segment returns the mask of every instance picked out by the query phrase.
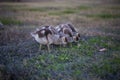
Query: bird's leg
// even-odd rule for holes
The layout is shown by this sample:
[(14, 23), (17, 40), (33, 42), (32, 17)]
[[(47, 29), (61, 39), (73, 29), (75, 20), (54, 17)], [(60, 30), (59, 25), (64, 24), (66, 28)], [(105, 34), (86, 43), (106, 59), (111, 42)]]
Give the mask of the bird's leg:
[(80, 48), (81, 44), (79, 43), (77, 43), (77, 47)]
[(72, 43), (70, 43), (70, 47), (72, 47)]
[(63, 47), (66, 47), (66, 44), (63, 44)]
[(40, 43), (39, 50), (41, 50), (42, 45)]
[(48, 40), (49, 36), (49, 35), (46, 36), (47, 42), (48, 52), (50, 52), (50, 47), (49, 44), (50, 46), (49, 42), (49, 38)]
[(72, 43), (69, 42), (68, 45), (70, 47), (72, 47)]
[(49, 44), (47, 44), (48, 50), (48, 52), (50, 52), (50, 48)]
[(52, 50), (54, 47), (53, 43), (51, 46)]
[(62, 47), (62, 44), (60, 44), (60, 51)]

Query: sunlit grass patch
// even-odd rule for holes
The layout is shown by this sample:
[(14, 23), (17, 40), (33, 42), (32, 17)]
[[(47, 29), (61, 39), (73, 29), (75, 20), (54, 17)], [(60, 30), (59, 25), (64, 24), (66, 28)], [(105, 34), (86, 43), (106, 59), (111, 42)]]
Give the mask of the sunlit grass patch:
[(120, 15), (119, 14), (115, 14), (103, 13), (104, 14), (100, 13), (102, 14), (92, 14), (86, 15), (87, 17), (94, 18), (98, 18), (107, 19), (111, 19), (120, 18)]
[(0, 17), (0, 21), (4, 24), (2, 25), (19, 25), (23, 23), (21, 21), (10, 18)]

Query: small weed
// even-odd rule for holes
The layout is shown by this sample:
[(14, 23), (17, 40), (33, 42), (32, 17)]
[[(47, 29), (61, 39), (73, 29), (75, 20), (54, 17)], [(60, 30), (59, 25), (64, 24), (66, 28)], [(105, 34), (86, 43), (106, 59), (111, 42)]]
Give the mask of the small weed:
[(62, 15), (64, 14), (58, 11), (56, 12), (49, 12), (48, 15)]
[(71, 14), (76, 13), (76, 10), (74, 9), (69, 8), (65, 10), (60, 13), (67, 14)]
[(49, 9), (51, 8), (43, 7), (39, 7), (35, 8), (26, 8), (23, 10), (34, 11), (38, 11), (43, 12), (51, 10)]
[(80, 74), (81, 76), (81, 71), (80, 70), (76, 70), (72, 73), (79, 76)]
[(49, 65), (47, 68), (57, 71), (61, 71), (59, 70), (63, 71), (64, 69), (64, 64), (56, 63), (57, 64)]
[(79, 7), (75, 7), (79, 10), (86, 10), (91, 8), (92, 7), (84, 6), (77, 6)]

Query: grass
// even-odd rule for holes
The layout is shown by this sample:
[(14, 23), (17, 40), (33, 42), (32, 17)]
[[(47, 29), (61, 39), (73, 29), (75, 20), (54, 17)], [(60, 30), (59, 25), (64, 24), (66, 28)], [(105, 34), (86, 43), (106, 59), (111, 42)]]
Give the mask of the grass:
[(6, 4), (2, 4), (0, 5), (1, 9), (0, 7), (1, 10), (12, 11), (17, 11), (22, 10), (27, 7), (25, 6), (27, 5), (14, 5)]
[(80, 6), (73, 8), (69, 8), (61, 9), (61, 11), (54, 11), (49, 13), (49, 15), (62, 15), (73, 14), (77, 13), (81, 10), (85, 10), (90, 9), (90, 7), (84, 6)]
[(54, 11), (47, 13), (50, 15), (64, 15), (77, 13), (77, 10), (76, 9), (68, 8), (67, 9), (59, 11)]
[(42, 8), (28, 8), (30, 9), (25, 9), (27, 12), (27, 10), (30, 11), (39, 11), (43, 12), (48, 11), (46, 9)]
[[(98, 50), (96, 50), (96, 45), (97, 45), (97, 47), (106, 47), (107, 48), (108, 47), (108, 43), (106, 43), (107, 40), (109, 43), (108, 38), (105, 38), (105, 37), (101, 38), (101, 37), (95, 37), (95, 38), (91, 38), (87, 40), (87, 42), (84, 42), (84, 41), (80, 42), (81, 43), (81, 47), (80, 48), (77, 48), (77, 46), (74, 45), (73, 47), (71, 48), (71, 50), (69, 50), (68, 48), (64, 48), (59, 50), (61, 50), (50, 54), (42, 54), (42, 55), (38, 56), (35, 58), (32, 59), (33, 60), (32, 63), (31, 63), (31, 61), (28, 63), (33, 64), (34, 63), (36, 68), (38, 68), (39, 70), (43, 70), (43, 72), (48, 72), (48, 73), (44, 73), (46, 76), (47, 79), (49, 77), (49, 75), (52, 76), (51, 79), (53, 78), (53, 74), (51, 73), (51, 71), (57, 75), (57, 77), (55, 77), (56, 80), (59, 76), (60, 73), (62, 77), (65, 78), (66, 75), (68, 77), (69, 75), (73, 75), (72, 77), (77, 78), (77, 79), (81, 79), (79, 78), (80, 75), (83, 75), (83, 73), (84, 71), (83, 70), (89, 69), (89, 67), (91, 67), (92, 66), (92, 71), (91, 72), (92, 72), (92, 74), (95, 74), (96, 72), (97, 76), (100, 76), (100, 77), (107, 77), (105, 76), (105, 72), (107, 74), (107, 73), (110, 73), (109, 71), (113, 72), (113, 71), (116, 72), (116, 70), (115, 69), (119, 69), (115, 67), (115, 69), (112, 71), (111, 70), (113, 69), (113, 67), (111, 67), (111, 64), (113, 64), (112, 66), (114, 65), (114, 66), (118, 66), (119, 63), (119, 59), (116, 58), (111, 58), (113, 61), (112, 61), (113, 63), (110, 62), (109, 64), (108, 61), (109, 61), (109, 56), (108, 57), (104, 57), (105, 60), (103, 62), (100, 62), (100, 63), (103, 63), (103, 66), (102, 66), (99, 68), (99, 65), (96, 65), (96, 63), (99, 63), (95, 61), (95, 63), (87, 63), (89, 61), (89, 59), (92, 59), (92, 57), (94, 57), (94, 53), (96, 53)], [(65, 74), (65, 75), (62, 75), (62, 73)], [(98, 60), (101, 60), (101, 59), (98, 59)], [(111, 47), (110, 45), (109, 47)], [(100, 56), (102, 56), (101, 54)], [(82, 71), (81, 69), (83, 69)], [(67, 74), (69, 74), (68, 76)], [(111, 40), (109, 39), (109, 40)], [(118, 47), (116, 46), (116, 47)], [(66, 74), (66, 73), (68, 73)], [(109, 49), (108, 49), (109, 50)], [(111, 56), (111, 55), (110, 55)], [(106, 58), (106, 59), (105, 59)], [(94, 62), (94, 61), (93, 61)], [(114, 64), (113, 63), (114, 63)], [(102, 64), (101, 64), (102, 65)], [(96, 66), (95, 65), (96, 65)], [(50, 72), (49, 72), (50, 71)], [(43, 77), (43, 76), (42, 77)]]
[(77, 6), (76, 8), (79, 10), (87, 10), (91, 8), (92, 7), (84, 6)]
[[(46, 50), (45, 52), (46, 48), (41, 51), (38, 52), (38, 46), (37, 44), (30, 41), (25, 42), (21, 42), (23, 43), (16, 46), (15, 44), (14, 47), (16, 48), (10, 47), (8, 46), (5, 51), (3, 50), (0, 52), (5, 54), (7, 58), (2, 57), (1, 60), (2, 61), (6, 63), (6, 62), (9, 64), (6, 64), (7, 70), (10, 74), (10, 75), (13, 74), (16, 76), (18, 76), (17, 79), (29, 80), (30, 78), (35, 79), (43, 79), (41, 80), (50, 79), (70, 79), (74, 80), (75, 79), (79, 79), (86, 80), (88, 76), (89, 77), (93, 77), (98, 76), (101, 78), (108, 79), (109, 77), (105, 75), (116, 73), (117, 74), (118, 74), (119, 66), (120, 59), (119, 58), (119, 51), (118, 53), (114, 53), (120, 49), (116, 49), (118, 46), (117, 44), (120, 42), (116, 43), (115, 44), (114, 40), (108, 37), (93, 37), (85, 39), (84, 39), (79, 42), (80, 46), (80, 47), (74, 44), (70, 47), (62, 48), (64, 47), (57, 47), (49, 53)], [(99, 52), (99, 49), (105, 47), (103, 48), (107, 48), (107, 51), (105, 52)], [(0, 47), (0, 49), (3, 49), (5, 47)], [(21, 74), (22, 72), (22, 75), (18, 75)], [(2, 53), (1, 56), (3, 56)], [(114, 78), (116, 78), (115, 75)], [(84, 76), (86, 75), (87, 77)], [(113, 47), (114, 45), (114, 49)]]
[(61, 12), (64, 14), (72, 14), (76, 12), (75, 10), (71, 9), (67, 9)]
[(120, 15), (119, 14), (115, 14), (103, 13), (104, 14), (100, 13), (102, 14), (96, 14), (92, 15), (91, 13), (91, 15), (87, 15), (87, 17), (94, 18), (96, 18), (107, 19), (111, 19), (120, 18)]
[[(2, 9), (4, 9), (4, 10), (13, 10), (13, 11), (40, 11), (40, 12), (48, 12), (49, 11), (51, 12), (52, 10), (53, 14), (60, 15), (60, 14), (73, 14), (73, 13), (77, 13), (79, 10), (86, 10), (90, 8), (86, 6), (79, 6), (74, 8), (58, 8), (58, 7), (34, 7), (35, 8), (21, 7), (21, 6), (20, 7), (17, 6), (17, 7), (16, 6), (7, 6), (7, 7), (3, 7)], [(51, 15), (52, 13), (50, 13)], [(60, 13), (60, 14), (57, 14)], [(59, 12), (57, 13), (57, 12)], [(60, 11), (60, 12), (59, 11)]]
[[(109, 28), (104, 28), (104, 31), (102, 26), (106, 27), (107, 23), (98, 22), (91, 19), (89, 20), (86, 19), (93, 18), (99, 18), (103, 20), (105, 19), (109, 22), (110, 19), (120, 19), (119, 14), (101, 13), (101, 12), (97, 14), (92, 14), (92, 13), (87, 16), (87, 18), (82, 17), (78, 18), (77, 17), (83, 15), (78, 15), (80, 11), (84, 13), (88, 12), (91, 7), (87, 6), (76, 6), (64, 7), (61, 5), (58, 7), (44, 7), (47, 5), (41, 6), (33, 7), (24, 6), (26, 7), (19, 6), (15, 7), (17, 5), (13, 6), (7, 6), (9, 7), (2, 6), (4, 7), (3, 12), (9, 10), (7, 11), (13, 13), (18, 20), (21, 15), (23, 18), (24, 16), (24, 20), (29, 21), (30, 19), (29, 25), (19, 26), (20, 23), (21, 25), (21, 21), (10, 18), (11, 14), (8, 15), (4, 14), (5, 18), (0, 16), (0, 20), (4, 25), (8, 25), (5, 27), (9, 27), (10, 24), (14, 27), (6, 28), (5, 29), (0, 31), (0, 37), (2, 36), (0, 43), (0, 79), (7, 80), (11, 79), (12, 78), (15, 80), (120, 80), (120, 48), (120, 41), (118, 37), (114, 39), (114, 36), (106, 37), (104, 36), (108, 33), (118, 32), (119, 35), (118, 28), (115, 28), (116, 29), (111, 31), (108, 29), (112, 29), (114, 29), (110, 27), (114, 27), (115, 25), (119, 26), (119, 23), (112, 23), (113, 25), (109, 24)], [(38, 21), (39, 24), (51, 24), (55, 25), (61, 23), (61, 22), (70, 21), (74, 23), (78, 26), (78, 29), (81, 29), (82, 32), (86, 31), (85, 33), (88, 33), (88, 36), (84, 36), (86, 35), (82, 33), (80, 33), (83, 34), (80, 41), (78, 42), (79, 46), (75, 43), (72, 44), (72, 48), (68, 43), (67, 47), (55, 46), (51, 47), (52, 49), (50, 53), (49, 54), (45, 45), (40, 52), (39, 50), (38, 52), (39, 44), (34, 41), (30, 36), (30, 34), (31, 30), (39, 26), (38, 25), (30, 27), (31, 26), (30, 22), (34, 22), (31, 24), (38, 24), (34, 21), (36, 21), (36, 17), (39, 18)], [(107, 33), (104, 35), (98, 36), (99, 34), (96, 36), (89, 36), (90, 29), (95, 30), (92, 28), (96, 28), (97, 25), (99, 27), (98, 31), (103, 31)], [(38, 14), (42, 12), (46, 12), (48, 14), (46, 17)], [(99, 9), (102, 5), (98, 7), (96, 7), (98, 5), (92, 5), (92, 7), (93, 11), (95, 6), (98, 11)], [(100, 52), (99, 50), (103, 48), (107, 49), (105, 50), (107, 51)], [(18, 16), (18, 17), (15, 15), (19, 13), (20, 11), (20, 16)], [(70, 17), (69, 15), (66, 20), (65, 19), (67, 14), (68, 16), (70, 13)], [(55, 16), (65, 16), (60, 18)], [(28, 12), (33, 14), (26, 14)], [(84, 27), (83, 31), (81, 27)], [(51, 16), (49, 18), (49, 15), (53, 15)], [(16, 27), (20, 27), (21, 28), (16, 28)], [(28, 5), (32, 6), (32, 4)], [(80, 22), (83, 21), (84, 23)]]
[(112, 6), (108, 7), (108, 8), (116, 10), (119, 10), (120, 8), (120, 6)]
[(106, 33), (109, 33), (119, 35), (120, 34), (119, 29), (120, 28), (117, 29), (113, 27), (111, 28), (101, 27), (103, 28), (99, 28), (100, 30)]
[(39, 11), (43, 12), (50, 11), (55, 11), (60, 10), (60, 8), (54, 7), (36, 7), (32, 8), (27, 8), (23, 10), (34, 11)]
[(21, 21), (10, 18), (0, 17), (0, 21), (5, 25), (19, 25), (23, 23)]
[(52, 11), (50, 10), (54, 11), (59, 10), (62, 8), (54, 7), (29, 7), (25, 5), (1, 5), (1, 10), (5, 10), (8, 11), (6, 10), (11, 11), (32, 11), (37, 12), (35, 11), (43, 12)]
[[(100, 65), (98, 65), (94, 64), (91, 68), (92, 72), (96, 75), (99, 76), (104, 79), (107, 78), (110, 80), (115, 79), (120, 79), (119, 76), (116, 76), (116, 78), (113, 77), (117, 74), (119, 75), (120, 69), (120, 58), (117, 57), (119, 56), (115, 57), (114, 57), (103, 60)], [(119, 53), (114, 53), (114, 55), (119, 55)], [(111, 76), (112, 79), (110, 79)], [(110, 56), (109, 55), (109, 57), (110, 57)]]

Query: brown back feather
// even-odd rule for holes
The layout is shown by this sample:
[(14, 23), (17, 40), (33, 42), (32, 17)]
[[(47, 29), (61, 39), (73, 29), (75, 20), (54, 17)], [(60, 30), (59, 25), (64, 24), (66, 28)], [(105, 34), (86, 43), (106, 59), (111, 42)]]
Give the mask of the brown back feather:
[[(48, 34), (52, 34), (52, 32), (48, 29), (42, 29), (36, 32), (37, 33), (39, 37), (43, 37), (46, 36), (46, 38)], [(42, 31), (45, 31), (43, 34)]]
[(77, 32), (76, 31), (73, 26), (74, 25), (69, 24), (68, 25), (73, 32)]
[(68, 34), (71, 38), (72, 37), (72, 33), (67, 29), (64, 29), (63, 33), (64, 31), (64, 34)]

